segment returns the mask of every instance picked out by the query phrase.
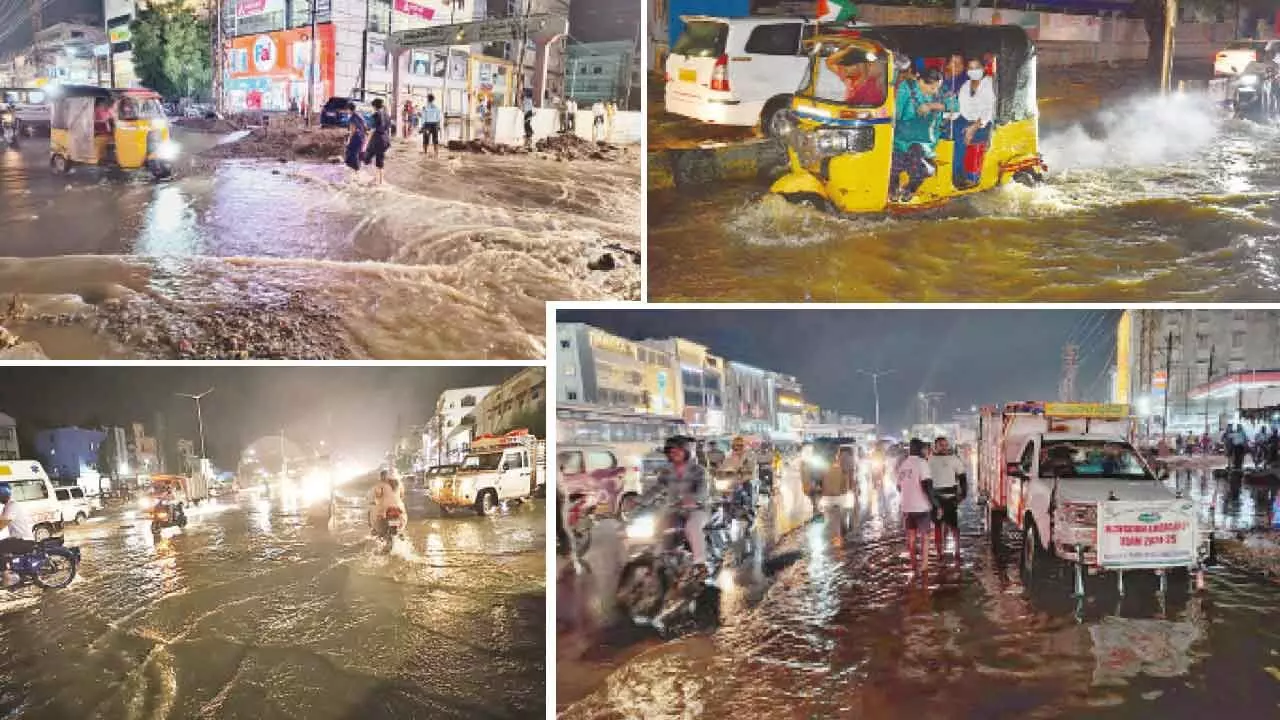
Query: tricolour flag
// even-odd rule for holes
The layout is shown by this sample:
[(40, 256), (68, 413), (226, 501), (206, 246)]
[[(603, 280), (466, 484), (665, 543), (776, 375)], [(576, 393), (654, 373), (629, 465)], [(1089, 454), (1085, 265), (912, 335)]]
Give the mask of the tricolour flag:
[(842, 23), (854, 20), (857, 15), (857, 10), (853, 0), (818, 0), (817, 21), (824, 23)]

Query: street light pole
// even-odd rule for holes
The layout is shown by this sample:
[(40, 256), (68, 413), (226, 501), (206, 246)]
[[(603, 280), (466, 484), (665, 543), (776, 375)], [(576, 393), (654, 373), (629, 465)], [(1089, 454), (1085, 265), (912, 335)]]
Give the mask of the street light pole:
[(894, 370), (871, 371), (860, 369), (857, 372), (871, 377), (873, 381), (873, 390), (875, 405), (875, 418), (874, 422), (876, 435), (879, 436), (880, 414), (880, 404), (878, 390), (878, 378), (882, 375), (892, 374)]
[(206, 458), (201, 404), (201, 400), (213, 392), (215, 388), (211, 388), (202, 393), (196, 395), (181, 393), (176, 393), (177, 395), (191, 399), (195, 402), (195, 406), (197, 415), (200, 446), (200, 454), (201, 458)]

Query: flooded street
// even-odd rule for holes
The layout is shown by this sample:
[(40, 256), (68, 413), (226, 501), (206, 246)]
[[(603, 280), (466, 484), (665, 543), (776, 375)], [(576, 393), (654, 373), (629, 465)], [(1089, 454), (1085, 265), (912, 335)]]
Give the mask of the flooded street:
[[(190, 156), (219, 142), (218, 136), (187, 132), (178, 135), (188, 156), (175, 181), (155, 184), (143, 178), (102, 179), (92, 170), (57, 178), (48, 171), (47, 142), (28, 141), (20, 152), (0, 151), (0, 293), (5, 294), (4, 325), (21, 338), (41, 343), (51, 357), (533, 358), (544, 354), (545, 301), (555, 299), (638, 299), (639, 285), (639, 162), (553, 161), (536, 157), (443, 153), (439, 160), (425, 160), (413, 144), (398, 144), (389, 156), (386, 187), (350, 184), (343, 165), (269, 159), (216, 161)], [(589, 269), (606, 253), (615, 257), (612, 269)]]
[[(598, 581), (563, 573), (559, 583), (558, 702), (561, 716), (575, 720), (617, 718), (759, 718), (763, 707), (775, 718), (1117, 718), (1275, 717), (1280, 711), (1280, 585), (1229, 565), (1210, 569), (1204, 592), (1191, 591), (1186, 578), (1174, 578), (1162, 601), (1150, 576), (1127, 575), (1127, 595), (1120, 597), (1113, 576), (1088, 579), (1086, 600), (1077, 605), (1066, 577), (1052, 577), (1025, 588), (1016, 564), (1020, 541), (1007, 531), (1004, 551), (993, 552), (972, 501), (962, 510), (961, 566), (933, 572), (927, 584), (910, 583), (896, 490), (865, 477), (845, 523), (838, 510), (789, 534), (768, 550), (763, 562), (725, 578), (703, 598), (714, 620), (704, 629), (667, 642), (616, 617), (595, 628), (574, 625), (571, 608), (606, 606), (609, 601), (577, 593)], [(1275, 490), (1214, 479), (1208, 470), (1180, 470), (1166, 482), (1200, 502), (1200, 518), (1224, 537), (1239, 529), (1280, 527), (1280, 497)]]
[(542, 716), (545, 702), (545, 514), (540, 506), (525, 505), (493, 517), (409, 518), (407, 540), (390, 556), (376, 556), (365, 526), (352, 519), (329, 528), (310, 524), (300, 509), (243, 492), (239, 500), (223, 498), (193, 509), (186, 529), (169, 528), (153, 540), (147, 521), (121, 507), (66, 533), (66, 542), (83, 552), (80, 577), (66, 590), (7, 597), (0, 605), (0, 715), (37, 720), (71, 718), (219, 718), (320, 720), (346, 718), (525, 718)]
[(649, 201), (651, 294), (661, 301), (1122, 301), (1261, 301), (1274, 299), (1280, 287), (1280, 129), (1228, 119), (1203, 96), (1189, 94), (1168, 100), (1138, 99), (1114, 107), (1080, 125), (1042, 129), (1041, 150), (1051, 170), (1047, 184), (1033, 190), (1014, 185), (972, 197), (928, 214), (890, 217), (841, 218), (791, 206), (758, 183), (731, 183), (655, 193)]

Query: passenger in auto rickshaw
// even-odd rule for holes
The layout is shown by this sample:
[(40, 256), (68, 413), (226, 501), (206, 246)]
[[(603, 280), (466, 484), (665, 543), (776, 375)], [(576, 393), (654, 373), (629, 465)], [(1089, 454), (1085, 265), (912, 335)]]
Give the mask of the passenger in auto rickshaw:
[(845, 84), (845, 103), (859, 107), (878, 107), (885, 102), (887, 91), (886, 63), (873, 57), (856, 52), (836, 53), (826, 58), (826, 67)]
[[(936, 173), (936, 146), (939, 140), (943, 113), (946, 108), (939, 95), (943, 74), (935, 68), (923, 71), (918, 81), (905, 81), (899, 88), (895, 104), (895, 121), (889, 194), (892, 201), (905, 202), (910, 200), (925, 180)], [(908, 181), (905, 187), (900, 188), (902, 173), (907, 173)]]

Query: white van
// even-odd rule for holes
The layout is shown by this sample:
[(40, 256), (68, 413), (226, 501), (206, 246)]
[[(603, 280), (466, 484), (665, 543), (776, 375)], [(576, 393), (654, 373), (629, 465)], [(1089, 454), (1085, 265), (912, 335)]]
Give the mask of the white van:
[(55, 495), (61, 510), (60, 520), (64, 523), (72, 522), (78, 525), (86, 521), (95, 512), (95, 505), (92, 499), (86, 496), (83, 488), (78, 486), (55, 487)]
[(62, 532), (62, 508), (57, 501), (54, 487), (39, 462), (28, 460), (0, 461), (0, 482), (8, 483), (12, 489), (12, 499), (21, 503), (31, 520), (35, 539), (40, 540)]
[(793, 94), (801, 83), (809, 61), (804, 44), (805, 39), (812, 36), (815, 26), (813, 19), (794, 17), (765, 17), (731, 18), (707, 16), (682, 16), (685, 26), (666, 62), (665, 107), (667, 112), (714, 124), (740, 126), (759, 125), (768, 137), (776, 137), (782, 128), (782, 114), (789, 109)]

